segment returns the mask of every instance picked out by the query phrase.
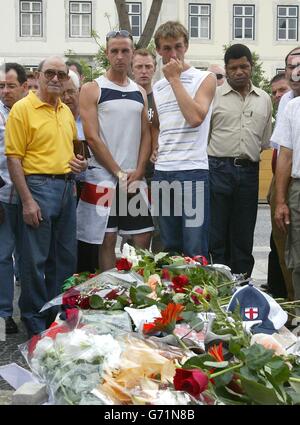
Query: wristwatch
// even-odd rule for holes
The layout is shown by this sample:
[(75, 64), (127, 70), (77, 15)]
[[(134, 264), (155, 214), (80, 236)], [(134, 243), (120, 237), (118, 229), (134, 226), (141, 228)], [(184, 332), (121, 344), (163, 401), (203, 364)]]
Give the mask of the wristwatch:
[(127, 175), (124, 171), (120, 170), (119, 170), (116, 175), (118, 179), (122, 182), (128, 181), (127, 180)]

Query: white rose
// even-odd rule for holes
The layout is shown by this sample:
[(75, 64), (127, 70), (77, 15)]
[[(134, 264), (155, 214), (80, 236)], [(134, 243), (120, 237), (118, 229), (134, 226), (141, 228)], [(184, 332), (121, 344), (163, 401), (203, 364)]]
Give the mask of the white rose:
[(49, 352), (49, 351), (54, 350), (54, 346), (53, 339), (49, 337), (46, 336), (39, 341), (38, 342), (33, 353), (33, 358), (40, 360), (43, 356)]

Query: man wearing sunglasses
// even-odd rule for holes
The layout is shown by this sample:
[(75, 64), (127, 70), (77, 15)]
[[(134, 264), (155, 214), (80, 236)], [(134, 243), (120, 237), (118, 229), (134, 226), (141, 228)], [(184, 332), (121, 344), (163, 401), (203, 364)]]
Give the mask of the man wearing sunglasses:
[[(144, 89), (128, 78), (128, 73), (131, 65), (133, 54), (133, 43), (131, 34), (124, 30), (108, 32), (106, 39), (106, 53), (110, 66), (106, 74), (91, 82), (83, 85), (80, 95), (80, 112), (85, 136), (92, 152), (86, 177), (77, 210), (78, 218), (78, 229), (77, 236), (80, 241), (101, 245), (99, 251), (99, 264), (101, 272), (115, 266), (115, 248), (117, 237), (117, 231), (121, 235), (131, 235), (135, 246), (141, 248), (149, 248), (153, 227), (152, 220), (147, 207), (146, 190), (146, 183), (142, 189), (141, 184), (151, 149), (151, 141), (147, 111), (147, 97)], [(137, 215), (131, 213), (130, 205), (137, 186), (139, 181), (141, 200), (141, 208)]]
[(212, 64), (208, 67), (207, 71), (214, 73), (216, 77), (217, 81), (217, 86), (221, 86), (225, 81), (225, 69), (221, 66), (217, 64)]
[(38, 69), (39, 88), (36, 94), (32, 92), (13, 106), (7, 122), (5, 138), (8, 167), (12, 180), (16, 187), (20, 200), (19, 216), (20, 226), (20, 267), (21, 293), (19, 302), (22, 319), (27, 329), (29, 337), (46, 329), (53, 320), (54, 310), (38, 313), (44, 304), (60, 293), (64, 280), (72, 275), (76, 269), (76, 189), (73, 173), (80, 173), (87, 166), (81, 155), (75, 156), (73, 150), (73, 140), (77, 138), (76, 125), (72, 114), (68, 107), (59, 100), (63, 90), (63, 83), (69, 78), (67, 67), (61, 58), (51, 57), (42, 62)]

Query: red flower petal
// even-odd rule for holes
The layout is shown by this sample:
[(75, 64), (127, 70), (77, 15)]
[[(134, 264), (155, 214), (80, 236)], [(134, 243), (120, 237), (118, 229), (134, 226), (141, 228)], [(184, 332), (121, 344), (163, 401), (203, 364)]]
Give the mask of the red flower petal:
[(131, 262), (125, 258), (121, 258), (116, 261), (116, 267), (118, 271), (128, 271), (130, 270), (132, 266), (132, 262)]

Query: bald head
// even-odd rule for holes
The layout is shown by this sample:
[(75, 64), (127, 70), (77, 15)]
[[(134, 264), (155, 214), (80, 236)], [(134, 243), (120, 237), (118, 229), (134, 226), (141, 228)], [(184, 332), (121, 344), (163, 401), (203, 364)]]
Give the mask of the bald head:
[(64, 69), (67, 73), (68, 68), (64, 61), (62, 57), (56, 56), (52, 56), (47, 58), (46, 58), (41, 61), (38, 67), (38, 71), (44, 71), (50, 65), (52, 68), (53, 64), (56, 64), (63, 65), (64, 67)]
[(217, 85), (220, 86), (224, 83), (225, 79), (225, 69), (220, 65), (216, 64), (212, 64), (208, 67), (208, 71), (209, 71), (215, 74), (217, 79)]

